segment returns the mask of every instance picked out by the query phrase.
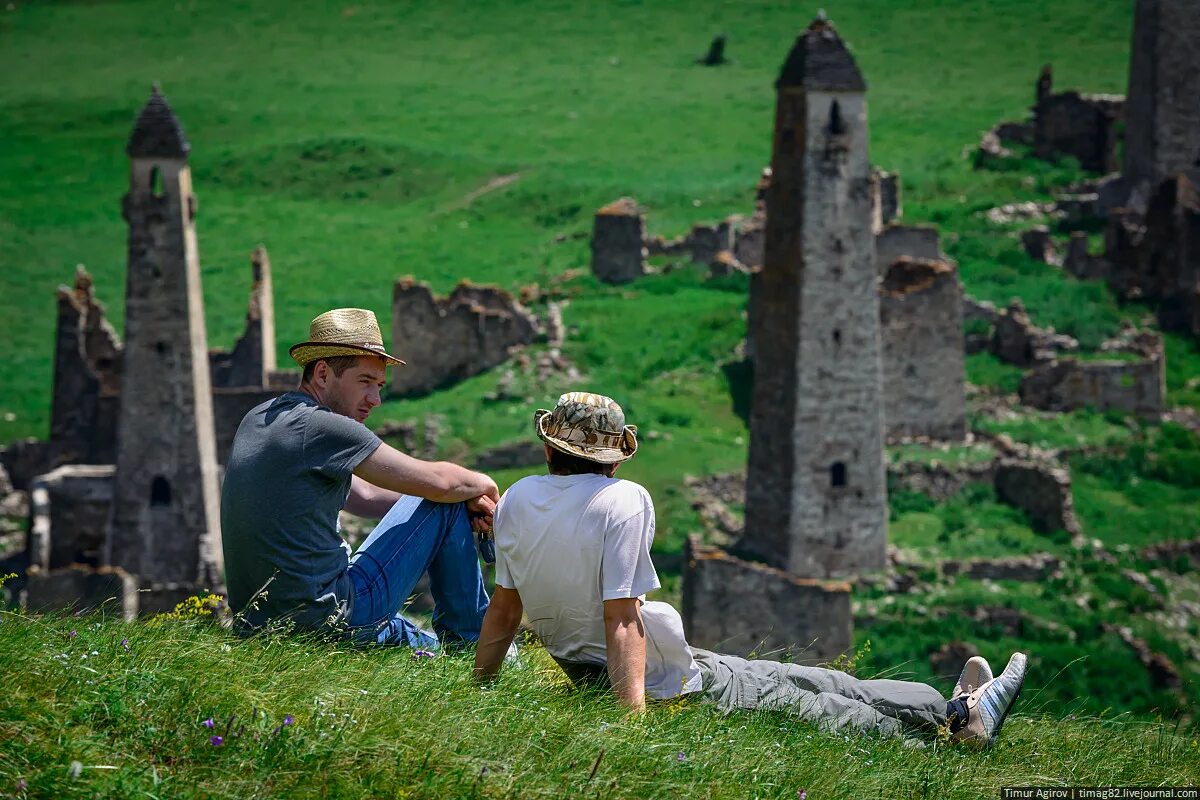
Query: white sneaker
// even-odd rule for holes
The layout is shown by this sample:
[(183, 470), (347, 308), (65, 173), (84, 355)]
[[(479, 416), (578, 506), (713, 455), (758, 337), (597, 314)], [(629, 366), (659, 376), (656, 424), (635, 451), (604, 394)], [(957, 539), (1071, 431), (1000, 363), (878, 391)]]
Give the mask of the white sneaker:
[(994, 678), (991, 668), (986, 659), (981, 656), (974, 656), (967, 661), (963, 668), (951, 695), (951, 699), (957, 698), (970, 693)]
[(952, 738), (970, 746), (987, 747), (995, 742), (1007, 716), (1020, 693), (1026, 673), (1027, 659), (1023, 653), (1017, 652), (1012, 655), (1004, 671), (997, 677), (971, 692), (964, 699), (968, 712), (967, 723)]

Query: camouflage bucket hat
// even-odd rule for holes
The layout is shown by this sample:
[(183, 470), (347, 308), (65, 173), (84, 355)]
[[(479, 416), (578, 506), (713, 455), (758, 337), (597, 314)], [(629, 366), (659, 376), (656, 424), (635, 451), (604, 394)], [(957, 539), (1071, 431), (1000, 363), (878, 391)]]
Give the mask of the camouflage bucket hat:
[(538, 409), (534, 415), (534, 426), (537, 437), (559, 451), (603, 464), (611, 464), (626, 461), (637, 452), (636, 426), (625, 425), (624, 412), (616, 402), (605, 396), (584, 392), (570, 392), (560, 396), (554, 410)]

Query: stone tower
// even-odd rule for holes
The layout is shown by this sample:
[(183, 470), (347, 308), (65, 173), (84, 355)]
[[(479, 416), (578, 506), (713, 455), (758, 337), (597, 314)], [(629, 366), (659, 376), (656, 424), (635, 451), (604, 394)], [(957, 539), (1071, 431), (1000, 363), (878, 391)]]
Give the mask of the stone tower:
[(1131, 191), (1139, 196), (1143, 205), (1148, 201), (1150, 192), (1164, 180), (1182, 171), (1200, 167), (1200, 47), (1200, 3), (1195, 0), (1136, 0), (1126, 112), (1124, 176)]
[(796, 41), (778, 77), (771, 180), (766, 197), (766, 222), (748, 472), (744, 551), (802, 578), (843, 576), (885, 567), (887, 509), (883, 447), (880, 337), (864, 80), (853, 58), (830, 22), (818, 17)]
[[(218, 589), (221, 583), (221, 551), (216, 451), (201, 281), (194, 222), (196, 209), (187, 157), (190, 148), (181, 126), (156, 86), (135, 124), (126, 149), (131, 161), (131, 183), (122, 208), (129, 227), (124, 354), (112, 520), (105, 552), (106, 562), (136, 575), (142, 587), (168, 586)], [(143, 597), (143, 606), (153, 605), (154, 594)]]

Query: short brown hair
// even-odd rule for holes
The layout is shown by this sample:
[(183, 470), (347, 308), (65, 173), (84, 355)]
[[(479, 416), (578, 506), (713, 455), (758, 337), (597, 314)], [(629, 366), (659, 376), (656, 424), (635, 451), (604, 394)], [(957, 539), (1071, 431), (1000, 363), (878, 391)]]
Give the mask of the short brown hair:
[(615, 470), (616, 464), (607, 464), (594, 461), (550, 447), (550, 454), (547, 462), (550, 474), (561, 475), (599, 474), (611, 477)]
[(359, 357), (357, 356), (335, 356), (327, 358), (322, 358), (312, 361), (305, 365), (301, 381), (305, 382), (309, 381), (314, 377), (315, 367), (317, 363), (324, 361), (333, 372), (335, 376), (339, 377), (349, 368), (356, 365)]

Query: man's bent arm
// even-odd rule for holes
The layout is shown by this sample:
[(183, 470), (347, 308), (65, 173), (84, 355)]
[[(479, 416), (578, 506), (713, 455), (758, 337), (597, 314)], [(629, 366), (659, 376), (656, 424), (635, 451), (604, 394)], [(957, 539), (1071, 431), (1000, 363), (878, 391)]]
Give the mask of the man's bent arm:
[(644, 627), (640, 616), (639, 599), (635, 597), (603, 601), (607, 656), (607, 666), (610, 682), (620, 702), (636, 711), (645, 708), (645, 653), (646, 647)]
[(369, 483), (353, 474), (350, 491), (343, 509), (355, 516), (372, 519), (381, 519), (403, 494), (382, 488)]
[(499, 494), (495, 482), (488, 476), (449, 462), (428, 462), (413, 458), (383, 443), (354, 470), (354, 475), (382, 489), (445, 503), (459, 502), (482, 496), (488, 497), (494, 502), (499, 500)]
[(489, 606), (485, 614), (477, 647), (474, 666), (474, 676), (479, 682), (489, 680), (498, 674), (521, 619), (523, 605), (517, 590), (497, 585)]

